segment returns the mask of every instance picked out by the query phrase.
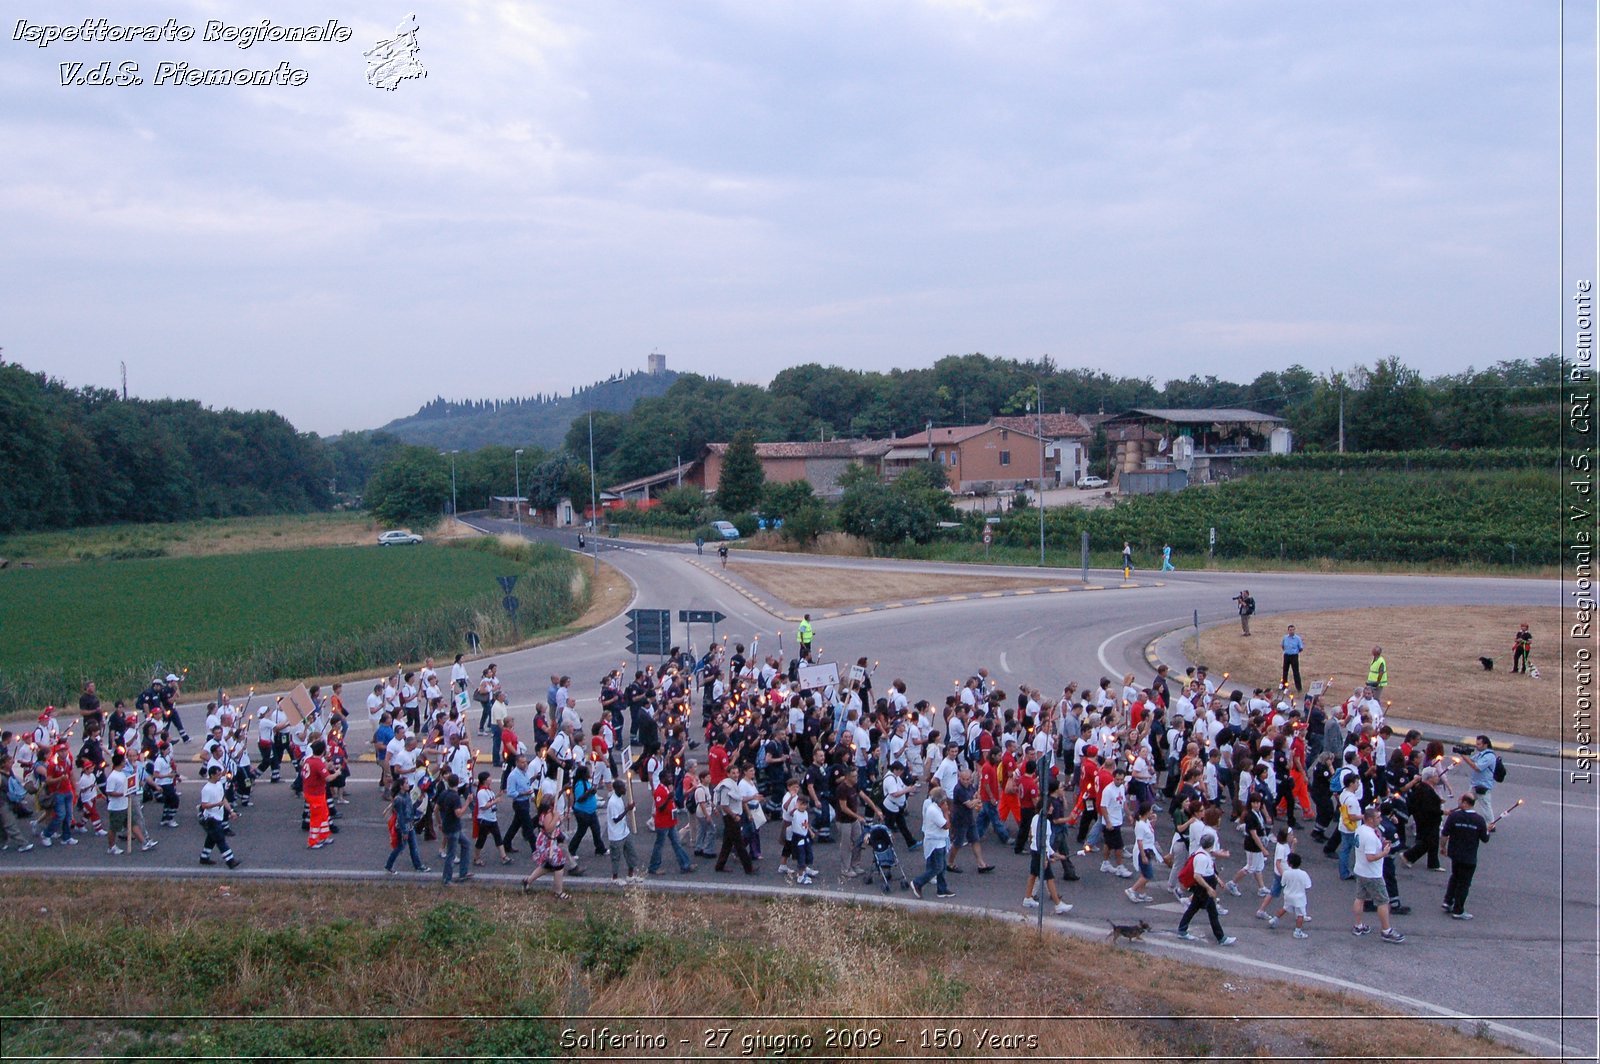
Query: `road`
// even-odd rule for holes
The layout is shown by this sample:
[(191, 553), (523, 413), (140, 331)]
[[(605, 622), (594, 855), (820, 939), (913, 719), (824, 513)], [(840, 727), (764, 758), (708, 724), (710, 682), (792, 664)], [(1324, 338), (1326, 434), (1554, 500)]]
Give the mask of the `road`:
[[(1573, 784), (1556, 760), (1511, 755), (1508, 780), (1496, 793), (1497, 808), (1526, 799), (1488, 845), (1471, 895), (1472, 923), (1451, 921), (1439, 910), (1445, 876), (1418, 869), (1401, 871), (1402, 892), (1415, 912), (1395, 920), (1409, 940), (1397, 947), (1349, 934), (1351, 891), (1337, 879), (1336, 868), (1302, 840), (1312, 878), (1313, 938), (1298, 942), (1249, 918), (1255, 898), (1238, 898), (1224, 923), (1241, 941), (1232, 951), (1181, 943), (1170, 934), (1179, 914), (1172, 900), (1140, 907), (1159, 932), (1145, 948), (1163, 954), (1377, 995), (1392, 1007), (1483, 1017), (1492, 1031), (1520, 1036), (1529, 1048), (1593, 1055), (1596, 1047), (1596, 859), (1600, 820), (1593, 784)], [(1476, 578), (1179, 573), (1134, 575), (1133, 587), (1120, 587), (1122, 574), (1091, 574), (1103, 590), (1042, 596), (980, 599), (839, 617), (818, 624), (816, 649), (822, 660), (876, 659), (879, 682), (904, 677), (913, 696), (940, 702), (953, 682), (985, 665), (1006, 689), (1023, 681), (1049, 692), (1129, 671), (1148, 676), (1143, 648), (1154, 636), (1192, 620), (1228, 616), (1237, 587), (1250, 586), (1265, 618), (1292, 605), (1297, 611), (1403, 605), (1559, 605), (1559, 586), (1553, 582)], [(309, 854), (298, 830), (298, 803), (285, 787), (258, 786), (261, 799), (245, 818), (236, 844), (247, 870), (302, 870), (309, 875), (344, 876), (380, 871), (387, 847), (373, 767), (361, 766), (335, 847)], [(695, 548), (604, 542), (602, 556), (634, 582), (638, 608), (715, 609), (728, 616), (716, 635), (775, 651), (780, 634), (792, 650), (794, 629), (690, 561)], [(613, 666), (631, 669), (621, 617), (576, 637), (496, 659), (515, 712), (541, 699), (551, 673), (569, 674), (586, 720), (593, 720), (597, 680)], [(159, 833), (166, 844), (149, 853), (113, 858), (94, 845), (5, 856), (0, 869), (196, 871), (198, 833), (188, 812), (198, 786), (189, 785), (180, 829)], [(954, 875), (959, 904), (1020, 912), (1025, 860), (991, 845), (994, 875)], [(1104, 931), (1103, 919), (1135, 916), (1118, 880), (1095, 873), (1096, 861), (1063, 893), (1076, 907), (1064, 923)], [(663, 876), (661, 886), (679, 889), (690, 883), (745, 887), (744, 875), (716, 875), (705, 860), (692, 876)], [(838, 847), (821, 846), (818, 860), (829, 873), (817, 886), (868, 895), (871, 884), (838, 884)], [(766, 870), (748, 882), (778, 888), (777, 843), (769, 840)], [(817, 564), (819, 559), (739, 554), (758, 564)], [(712, 633), (675, 626), (675, 639), (706, 646)], [(897, 563), (829, 558), (826, 564), (893, 569)], [(960, 566), (904, 563), (906, 569), (964, 571)], [(371, 734), (364, 719), (354, 728), (354, 750)], [(571, 547), (576, 537), (538, 532)], [(486, 883), (502, 869), (491, 858)]]

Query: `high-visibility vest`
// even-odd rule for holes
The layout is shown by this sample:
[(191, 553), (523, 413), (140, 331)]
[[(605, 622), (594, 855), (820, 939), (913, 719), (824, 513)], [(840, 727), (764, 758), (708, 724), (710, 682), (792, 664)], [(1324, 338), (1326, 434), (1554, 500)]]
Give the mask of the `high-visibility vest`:
[(1367, 681), (1369, 685), (1379, 685), (1387, 683), (1387, 669), (1385, 657), (1379, 656), (1369, 666)]
[(813, 636), (813, 626), (808, 622), (802, 621), (799, 626), (797, 635), (799, 642), (803, 644), (812, 642)]

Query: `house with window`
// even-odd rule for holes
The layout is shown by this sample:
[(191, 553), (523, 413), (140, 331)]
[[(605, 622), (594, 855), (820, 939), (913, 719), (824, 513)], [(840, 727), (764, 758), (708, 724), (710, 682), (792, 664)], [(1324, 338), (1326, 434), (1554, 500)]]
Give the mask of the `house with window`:
[(1088, 471), (1087, 448), (1093, 432), (1078, 416), (1063, 411), (1053, 414), (1000, 417), (992, 418), (989, 423), (1015, 431), (1030, 433), (1042, 433), (1045, 439), (1045, 478), (1047, 487), (1073, 486)]
[[(934, 462), (944, 469), (950, 487), (958, 493), (1006, 490), (1036, 485), (1040, 476), (1043, 446), (1049, 442), (1034, 431), (991, 422), (983, 425), (939, 427), (888, 441), (888, 449), (882, 460), (884, 479), (892, 480), (910, 467), (922, 462)], [(1052, 476), (1045, 460), (1046, 480)]]

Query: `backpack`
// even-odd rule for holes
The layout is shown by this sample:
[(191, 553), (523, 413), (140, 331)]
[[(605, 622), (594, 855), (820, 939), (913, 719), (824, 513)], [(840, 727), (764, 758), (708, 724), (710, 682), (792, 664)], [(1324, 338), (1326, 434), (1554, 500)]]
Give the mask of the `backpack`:
[(698, 804), (695, 794), (697, 787), (689, 787), (684, 790), (684, 807), (687, 813), (692, 816), (697, 813)]
[(1504, 765), (1503, 759), (1497, 754), (1495, 757), (1495, 763), (1492, 774), (1493, 779), (1497, 783), (1501, 783), (1505, 781), (1507, 777), (1507, 771)]
[(1195, 885), (1195, 875), (1194, 871), (1195, 855), (1191, 854), (1179, 872), (1177, 881), (1180, 887), (1185, 890), (1192, 890)]

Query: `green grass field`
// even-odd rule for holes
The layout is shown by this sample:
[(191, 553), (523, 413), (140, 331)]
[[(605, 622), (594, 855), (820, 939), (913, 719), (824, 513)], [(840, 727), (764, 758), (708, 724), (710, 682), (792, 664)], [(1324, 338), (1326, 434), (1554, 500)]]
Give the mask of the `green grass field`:
[(373, 544), (378, 530), (366, 513), (320, 513), (210, 519), (169, 523), (119, 524), (58, 531), (19, 533), (0, 537), (0, 556), (13, 562), (52, 565), (71, 562), (207, 555), (321, 546)]
[(474, 540), (456, 546), (332, 547), (213, 556), (84, 563), (0, 572), (0, 713), (45, 700), (73, 703), (82, 679), (96, 678), (104, 698), (131, 697), (156, 668), (178, 672), (187, 666), (191, 690), (279, 677), (330, 675), (461, 649), (465, 630), (473, 628), (489, 646), (508, 633), (496, 576), (518, 574), (524, 628), (532, 630), (572, 619), (571, 561), (557, 549), (522, 548), (511, 557), (493, 540)]

